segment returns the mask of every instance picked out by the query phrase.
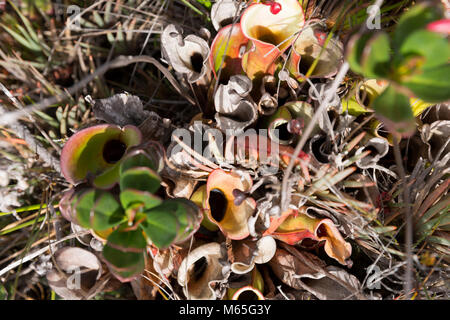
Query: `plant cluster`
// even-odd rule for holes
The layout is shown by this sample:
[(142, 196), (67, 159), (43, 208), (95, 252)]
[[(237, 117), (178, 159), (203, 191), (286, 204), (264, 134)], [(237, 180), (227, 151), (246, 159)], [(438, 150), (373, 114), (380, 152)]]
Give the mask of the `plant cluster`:
[[(10, 92), (1, 82), (2, 99), (18, 109), (45, 96), (50, 97), (27, 114), (43, 137), (33, 139), (44, 153), (64, 179), (56, 178), (43, 197), (45, 206), (31, 206), (0, 214), (0, 243), (5, 235), (19, 236), (14, 231), (29, 227), (34, 213), (33, 229), (45, 220), (49, 225), (47, 236), (66, 244), (31, 264), (53, 291), (63, 299), (90, 299), (110, 291), (131, 287), (137, 299), (302, 299), (440, 298), (449, 296), (444, 281), (450, 260), (449, 220), (450, 214), (449, 178), (450, 144), (449, 22), (440, 2), (385, 1), (379, 9), (381, 30), (368, 30), (368, 1), (266, 0), (170, 1), (95, 1), (75, 20), (70, 19), (65, 27), (51, 19), (50, 32), (35, 31), (40, 16), (58, 17), (57, 11), (49, 13), (49, 2), (42, 0), (31, 6), (10, 1), (0, 19), (0, 76), (9, 79)], [(67, 281), (73, 270), (81, 269), (81, 288), (68, 287)], [(2, 217), (29, 213), (25, 221), (3, 223)], [(15, 269), (15, 262), (3, 267), (8, 258), (0, 259), (0, 275)], [(17, 141), (0, 125), (0, 142)], [(17, 246), (13, 242), (3, 251), (15, 257), (25, 251), (12, 252)], [(31, 244), (42, 229), (33, 233), (27, 246), (42, 245), (42, 241)], [(0, 195), (14, 177), (11, 171), (6, 185), (0, 183)]]

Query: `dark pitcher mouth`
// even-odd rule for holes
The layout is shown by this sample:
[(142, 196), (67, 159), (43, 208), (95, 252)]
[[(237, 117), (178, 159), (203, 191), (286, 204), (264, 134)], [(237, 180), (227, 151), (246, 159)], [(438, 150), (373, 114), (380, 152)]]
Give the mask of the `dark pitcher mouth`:
[(206, 257), (201, 257), (200, 259), (195, 262), (191, 270), (191, 275), (190, 279), (195, 282), (202, 278), (207, 268), (208, 264)]
[(212, 218), (218, 222), (220, 222), (224, 219), (225, 215), (228, 205), (228, 201), (224, 193), (219, 189), (213, 189), (210, 191), (209, 198), (209, 205), (211, 212), (211, 214)]
[(103, 157), (106, 162), (110, 164), (114, 164), (118, 162), (123, 156), (125, 153), (127, 148), (126, 144), (119, 140), (115, 139), (109, 141), (105, 143), (103, 150)]
[(257, 294), (252, 290), (247, 290), (243, 292), (238, 295), (237, 300), (247, 300), (245, 301), (251, 300), (249, 301), (259, 300), (259, 298)]
[(320, 136), (311, 141), (311, 151), (317, 160), (321, 163), (329, 163), (329, 161), (328, 157), (331, 152), (331, 145), (324, 136)]
[(288, 131), (288, 122), (284, 122), (276, 127), (276, 128), (278, 131), (278, 136), (279, 140), (284, 141), (288, 141), (292, 139), (293, 137), (292, 133)]
[(287, 120), (283, 119), (279, 119), (274, 121), (271, 125), (270, 134), (270, 138), (274, 141), (278, 143), (283, 145), (287, 145), (289, 144), (294, 140), (295, 136), (291, 131), (290, 133), (289, 123)]
[(196, 73), (201, 73), (203, 66), (203, 57), (200, 53), (196, 52), (190, 57), (191, 66)]
[(322, 223), (318, 228), (316, 234), (317, 232), (317, 237), (319, 238), (328, 236), (328, 232), (326, 227), (325, 224)]
[(252, 28), (249, 35), (260, 41), (265, 42), (271, 44), (275, 46), (279, 45), (284, 39), (283, 37), (274, 33), (268, 28), (264, 26), (258, 25)]

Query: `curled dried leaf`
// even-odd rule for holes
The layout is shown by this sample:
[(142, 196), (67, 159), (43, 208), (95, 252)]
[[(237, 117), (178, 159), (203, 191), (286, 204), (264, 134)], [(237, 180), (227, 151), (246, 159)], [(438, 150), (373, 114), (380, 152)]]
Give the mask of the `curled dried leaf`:
[(94, 100), (92, 109), (96, 118), (111, 124), (120, 125), (118, 126), (133, 125), (137, 126), (154, 113), (144, 109), (142, 102), (139, 97), (125, 93), (120, 93), (104, 99)]
[(215, 289), (213, 288), (214, 283), (222, 281), (227, 277), (227, 273), (224, 271), (222, 263), (220, 261), (224, 259), (224, 253), (220, 245), (220, 244), (212, 242), (198, 247), (190, 252), (182, 262), (178, 270), (178, 277), (177, 275), (178, 284), (183, 287), (183, 292), (188, 299), (199, 300), (214, 300), (222, 297), (225, 292), (218, 296)]
[(249, 272), (255, 268), (255, 264), (262, 264), (266, 263), (272, 259), (275, 253), (276, 249), (276, 243), (274, 239), (270, 236), (265, 236), (256, 241), (248, 240), (232, 241), (233, 258), (233, 262), (231, 265), (231, 269), (234, 273), (239, 274), (244, 274)]
[(67, 300), (78, 300), (88, 298), (89, 290), (93, 288), (102, 273), (102, 268), (99, 259), (92, 253), (83, 249), (75, 247), (63, 247), (55, 252), (54, 257), (58, 268), (55, 267), (47, 273), (47, 279), (50, 286), (58, 295)]
[(241, 133), (247, 127), (253, 124), (257, 119), (258, 112), (257, 112), (256, 107), (249, 94), (252, 89), (252, 83), (250, 79), (243, 75), (233, 75), (226, 85), (220, 84), (217, 90), (214, 99), (215, 108), (217, 113), (215, 117), (217, 122), (217, 126), (222, 130), (232, 130), (237, 134)]
[[(301, 260), (282, 249), (277, 249), (273, 259), (270, 260), (268, 264), (274, 273), (282, 282), (291, 287), (299, 290), (303, 289), (301, 282), (303, 278), (308, 278), (319, 279), (324, 277), (323, 274), (313, 269)], [(313, 255), (306, 252), (302, 252), (309, 257), (310, 261), (319, 267), (324, 267), (325, 263), (321, 260)]]
[(450, 143), (448, 142), (450, 137), (450, 120), (442, 120), (433, 122), (429, 125), (425, 125), (422, 127), (421, 134), (422, 141), (427, 144), (428, 148), (428, 156), (430, 161), (433, 161), (441, 150), (441, 148), (445, 145), (444, 149), (442, 154), (448, 154), (450, 151)]
[(303, 287), (321, 300), (351, 300), (360, 299), (361, 284), (357, 278), (343, 269), (332, 266), (327, 266), (325, 270), (348, 285), (344, 286), (340, 283), (328, 277), (323, 277), (319, 279), (305, 279), (304, 282), (306, 286)]
[(362, 169), (367, 169), (378, 165), (378, 161), (382, 158), (387, 154), (389, 150), (389, 146), (388, 142), (384, 139), (378, 138), (371, 138), (366, 142), (364, 146), (360, 148), (356, 151), (355, 155), (359, 155), (365, 151), (370, 149), (371, 153), (367, 156), (355, 162), (357, 166)]
[(211, 10), (211, 20), (214, 27), (216, 31), (232, 23), (234, 18), (239, 16), (240, 7), (238, 2), (231, 0), (219, 0), (212, 5)]
[(186, 75), (188, 82), (193, 83), (201, 79), (206, 73), (208, 69), (207, 62), (209, 54), (209, 46), (205, 40), (197, 36), (193, 35), (183, 36), (183, 32), (181, 28), (170, 23), (164, 30), (161, 36), (161, 47), (163, 58), (173, 67), (175, 71)]
[[(312, 71), (309, 75), (310, 78), (330, 78), (336, 74), (343, 62), (344, 58), (343, 45), (338, 38), (332, 37), (327, 41), (328, 35), (324, 28), (317, 24), (312, 24), (302, 29), (299, 35), (293, 44), (293, 50), (287, 64), (287, 67), (295, 77), (299, 79), (308, 74), (310, 67)], [(317, 61), (314, 66), (315, 61)]]

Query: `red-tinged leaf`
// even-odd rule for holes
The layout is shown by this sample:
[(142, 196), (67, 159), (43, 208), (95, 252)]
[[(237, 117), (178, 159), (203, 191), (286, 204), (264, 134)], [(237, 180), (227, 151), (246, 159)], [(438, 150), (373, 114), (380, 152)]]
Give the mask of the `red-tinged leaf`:
[(450, 34), (450, 19), (444, 19), (436, 21), (435, 21), (427, 25), (427, 30), (434, 32), (446, 34)]
[[(90, 174), (96, 176), (117, 165), (128, 148), (140, 144), (142, 137), (138, 128), (130, 125), (122, 128), (115, 125), (103, 124), (87, 128), (80, 131), (73, 135), (65, 144), (61, 154), (61, 171), (65, 178), (71, 183), (76, 184), (84, 180)], [(118, 180), (118, 175), (115, 179)]]
[(227, 81), (233, 75), (243, 74), (242, 61), (242, 56), (246, 49), (247, 44), (249, 40), (245, 36), (242, 32), (240, 24), (232, 24), (220, 29), (211, 46), (211, 50), (209, 59), (211, 68), (217, 78), (220, 69), (220, 81)]
[(296, 210), (291, 209), (284, 213), (278, 218), (272, 218), (270, 227), (265, 231), (264, 235), (271, 235), (275, 238), (291, 245), (294, 245), (306, 238), (318, 241), (325, 241), (325, 251), (328, 255), (344, 265), (346, 265), (347, 261), (351, 254), (351, 245), (343, 239), (333, 222), (329, 219), (325, 219), (313, 218), (303, 213), (300, 213)]

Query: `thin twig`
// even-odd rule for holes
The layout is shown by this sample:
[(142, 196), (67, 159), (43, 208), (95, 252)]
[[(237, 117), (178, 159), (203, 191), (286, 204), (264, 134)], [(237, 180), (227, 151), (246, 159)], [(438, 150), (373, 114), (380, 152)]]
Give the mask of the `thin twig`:
[(12, 263), (0, 271), (0, 276), (21, 265), (24, 263), (29, 261), (39, 256), (44, 253), (52, 247), (52, 248), (57, 246), (56, 245), (62, 242), (76, 237), (77, 236), (89, 233), (89, 231), (85, 231), (77, 233), (70, 234), (70, 235), (65, 237), (58, 241), (56, 241), (28, 255), (22, 259), (20, 259)]
[[(94, 72), (66, 90), (70, 96), (71, 95), (83, 88), (97, 77), (101, 76), (111, 69), (120, 68), (134, 63), (143, 62), (151, 63), (159, 69), (164, 75), (180, 95), (186, 98), (191, 104), (195, 105), (194, 99), (186, 93), (178, 82), (169, 71), (167, 68), (166, 68), (154, 58), (149, 56), (120, 56), (115, 59), (101, 66)], [(42, 110), (54, 104), (56, 104), (68, 98), (67, 94), (62, 93), (44, 100), (38, 103), (27, 106), (23, 109), (5, 114), (4, 114), (0, 120), (0, 126), (10, 124), (28, 113)]]
[(405, 170), (403, 164), (400, 151), (398, 139), (396, 135), (393, 135), (394, 145), (394, 154), (400, 178), (404, 185), (402, 197), (402, 201), (405, 208), (405, 217), (406, 225), (405, 236), (406, 258), (406, 270), (405, 277), (404, 292), (406, 299), (410, 299), (412, 290), (413, 274), (412, 244), (413, 242), (413, 225), (412, 216), (409, 198), (409, 187), (406, 178)]

